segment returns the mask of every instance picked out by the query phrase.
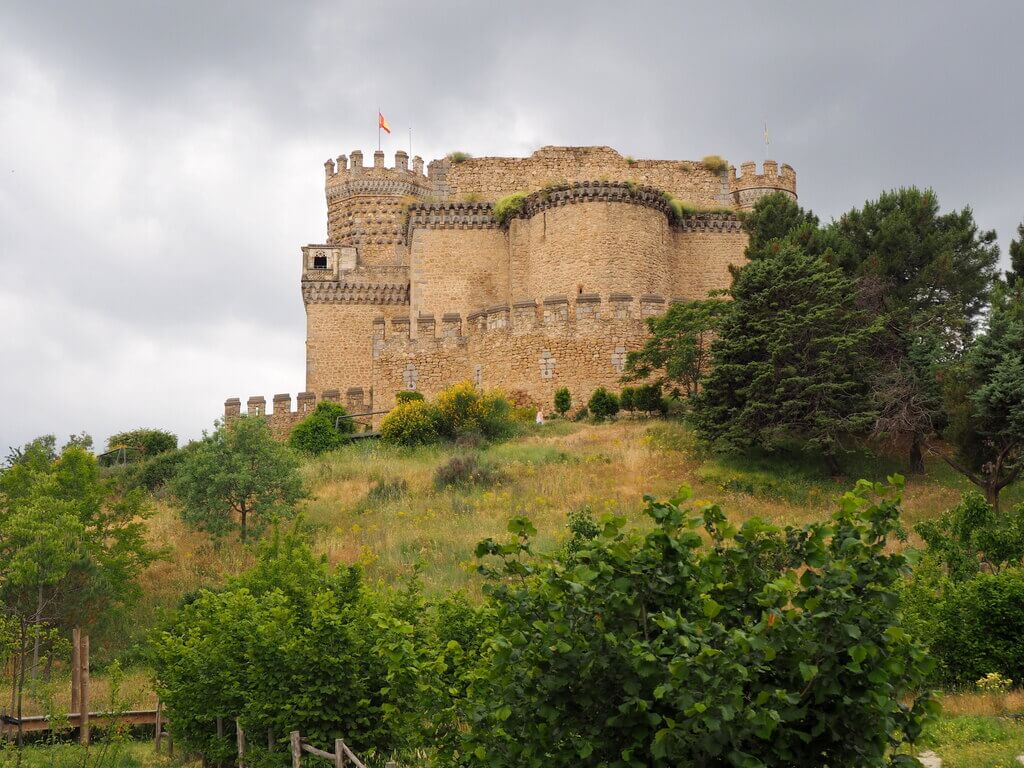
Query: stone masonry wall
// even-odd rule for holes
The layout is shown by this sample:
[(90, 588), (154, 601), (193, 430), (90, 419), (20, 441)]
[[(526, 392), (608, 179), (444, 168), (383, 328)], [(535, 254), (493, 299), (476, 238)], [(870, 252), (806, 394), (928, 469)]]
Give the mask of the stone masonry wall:
[(442, 312), (459, 312), (464, 314), (475, 308), (508, 301), (509, 287), (508, 248), (505, 233), (495, 226), (475, 229), (457, 229), (453, 227), (417, 228), (413, 230), (410, 252), (410, 279), (411, 315), (434, 314), (440, 323)]
[(524, 158), (482, 157), (451, 164), (447, 169), (446, 180), (447, 199), (458, 200), (473, 196), (492, 201), (517, 191), (530, 193), (552, 182), (605, 181), (628, 181), (657, 188), (698, 205), (711, 206), (732, 204), (726, 171), (710, 172), (698, 162), (686, 161), (638, 160), (631, 162), (610, 147), (562, 147), (546, 146)]

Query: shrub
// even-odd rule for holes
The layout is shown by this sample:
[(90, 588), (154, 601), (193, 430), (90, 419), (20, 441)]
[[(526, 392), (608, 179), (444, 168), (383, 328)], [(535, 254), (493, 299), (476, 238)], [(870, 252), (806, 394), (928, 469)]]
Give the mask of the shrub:
[(1020, 641), (1024, 633), (1024, 570), (1011, 568), (995, 573), (978, 575), (968, 581), (950, 585), (941, 604), (937, 606), (938, 617), (933, 650), (939, 658), (947, 684), (969, 685), (992, 671), (1016, 680), (1024, 680), (1024, 644)]
[(493, 466), (479, 461), (475, 455), (467, 454), (452, 457), (448, 462), (439, 466), (435, 472), (434, 479), (435, 488), (442, 490), (451, 487), (464, 487), (476, 484), (491, 485), (501, 481), (501, 473)]
[(616, 395), (608, 391), (603, 387), (599, 387), (592, 395), (588, 403), (588, 409), (595, 419), (601, 420), (613, 417), (619, 410), (619, 401)]
[(189, 445), (184, 448), (163, 452), (149, 458), (137, 465), (134, 478), (136, 484), (144, 487), (151, 491), (156, 490), (172, 480), (178, 468), (181, 464), (189, 450)]
[(344, 407), (338, 403), (327, 401), (321, 401), (311, 414), (294, 426), (289, 436), (289, 445), (293, 448), (312, 455), (318, 455), (335, 449), (347, 442), (348, 436), (355, 431), (355, 424)]
[(517, 416), (516, 412), (511, 403), (502, 392), (493, 391), (482, 395), (479, 406), (480, 412), (479, 420), (481, 431), (488, 439), (499, 440), (508, 438), (515, 432)]
[(464, 381), (445, 388), (437, 397), (435, 403), (438, 415), (438, 430), (444, 437), (455, 438), (468, 432), (482, 432), (481, 420), (482, 410), (480, 393), (470, 381)]
[(462, 151), (454, 151), (449, 153), (446, 157), (452, 164), (460, 164), (472, 158), (470, 153)]
[(571, 393), (567, 387), (561, 387), (554, 393), (554, 407), (557, 413), (563, 416), (570, 410), (572, 403)]
[(373, 504), (383, 504), (398, 500), (406, 495), (408, 491), (408, 482), (402, 478), (384, 478), (376, 480), (370, 489), (367, 494), (366, 500)]
[(422, 401), (425, 399), (422, 393), (417, 390), (403, 390), (396, 393), (395, 397), (398, 404), (415, 401)]
[(590, 416), (589, 411), (586, 405), (579, 408), (573, 416), (573, 421), (580, 422), (584, 421)]
[(137, 429), (111, 435), (107, 442), (107, 452), (122, 447), (135, 449), (136, 452), (127, 455), (127, 461), (138, 460), (176, 449), (178, 443), (176, 435), (167, 431), (156, 429)]
[(893, 587), (909, 568), (905, 556), (889, 548), (899, 528), (900, 505), (896, 490), (863, 481), (844, 496), (831, 520), (783, 529), (754, 518), (734, 528), (717, 506), (687, 507), (687, 489), (670, 501), (645, 497), (653, 529), (646, 533), (627, 527), (625, 518), (605, 517), (595, 538), (580, 537), (576, 551), (533, 556), (534, 526), (524, 517), (511, 519), (512, 542), (481, 541), (476, 550), (491, 581), (485, 588), (494, 625), (491, 654), (470, 691), (469, 726), (463, 751), (472, 765), (637, 766), (880, 766), (918, 740), (938, 706), (922, 688), (932, 663), (925, 649), (901, 629)]
[(636, 162), (635, 158), (630, 155), (628, 155), (624, 158), (627, 165), (631, 166), (635, 164)]
[(493, 214), (499, 225), (503, 227), (508, 226), (512, 218), (514, 218), (524, 209), (526, 200), (526, 194), (517, 192), (499, 199), (494, 203)]
[(705, 156), (700, 163), (708, 171), (716, 173), (720, 173), (728, 168), (728, 164), (726, 160), (720, 156), (715, 154)]
[(649, 413), (664, 413), (666, 410), (666, 404), (661, 395), (661, 391), (660, 387), (654, 384), (649, 384), (638, 387), (634, 390), (633, 401), (635, 409)]
[(387, 442), (409, 446), (430, 444), (438, 441), (439, 435), (437, 427), (438, 415), (436, 409), (424, 401), (414, 399), (398, 405), (385, 416), (380, 425), (381, 438)]
[(635, 399), (636, 395), (636, 389), (628, 386), (621, 389), (619, 396), (620, 409), (631, 412), (636, 409)]

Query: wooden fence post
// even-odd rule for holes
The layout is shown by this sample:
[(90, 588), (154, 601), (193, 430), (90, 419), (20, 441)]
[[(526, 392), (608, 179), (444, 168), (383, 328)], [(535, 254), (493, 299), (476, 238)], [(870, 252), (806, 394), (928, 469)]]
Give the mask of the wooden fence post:
[(90, 726), (89, 722), (90, 708), (90, 642), (88, 634), (82, 634), (80, 645), (81, 664), (80, 671), (80, 743), (87, 746), (90, 741)]
[(290, 737), (292, 764), (292, 768), (301, 768), (301, 756), (302, 750), (300, 732), (298, 731), (290, 731)]
[(72, 663), (71, 698), (70, 711), (73, 713), (80, 713), (81, 677), (81, 629), (77, 627), (73, 629), (72, 646)]
[(224, 738), (223, 718), (218, 716), (216, 719), (216, 733), (218, 738)]
[(239, 768), (245, 768), (246, 743), (245, 734), (239, 721), (236, 718), (235, 722), (236, 726), (236, 735), (238, 755), (238, 764)]
[(174, 755), (174, 742), (172, 733), (168, 731), (167, 733), (168, 755), (169, 759), (173, 759)]
[(334, 752), (335, 768), (345, 768), (345, 762), (344, 741), (340, 738), (335, 740), (335, 748)]
[(157, 754), (159, 754), (161, 750), (162, 730), (162, 703), (158, 698), (155, 720), (154, 749)]

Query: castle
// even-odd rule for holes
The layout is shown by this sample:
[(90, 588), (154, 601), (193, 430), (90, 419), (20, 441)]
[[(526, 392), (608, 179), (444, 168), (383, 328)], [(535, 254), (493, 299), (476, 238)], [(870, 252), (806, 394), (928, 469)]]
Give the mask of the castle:
[[(661, 313), (672, 300), (701, 298), (730, 284), (729, 266), (742, 263), (747, 239), (737, 212), (750, 209), (760, 196), (780, 191), (796, 199), (796, 177), (792, 167), (765, 160), (761, 174), (752, 161), (727, 169), (711, 162), (634, 160), (606, 147), (545, 147), (524, 158), (451, 156), (428, 163), (396, 151), (394, 167), (385, 167), (383, 151), (374, 152), (372, 166), (365, 166), (360, 150), (324, 163), (328, 239), (302, 248), (301, 289), (306, 312), (306, 383), (293, 412), (290, 395), (274, 395), (272, 413), (263, 397), (249, 397), (246, 411), (266, 416), (280, 435), (315, 406), (317, 398), (339, 401), (354, 412), (388, 411), (400, 390), (417, 389), (429, 397), (450, 384), (467, 379), (486, 389), (501, 388), (517, 401), (549, 408), (556, 388), (567, 386), (578, 404), (600, 385), (617, 390), (628, 352), (642, 346), (646, 333), (645, 318)], [(528, 195), (508, 221), (495, 218), (495, 202), (516, 192)], [(682, 216), (676, 216), (665, 195), (689, 202)], [(225, 402), (226, 419), (242, 412), (239, 398)]]

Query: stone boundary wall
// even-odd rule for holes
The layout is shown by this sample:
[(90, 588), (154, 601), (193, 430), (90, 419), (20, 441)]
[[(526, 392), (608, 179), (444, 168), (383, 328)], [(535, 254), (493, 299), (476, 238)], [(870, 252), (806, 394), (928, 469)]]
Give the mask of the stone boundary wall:
[[(266, 398), (262, 396), (250, 396), (247, 400), (245, 413), (241, 409), (241, 399), (231, 397), (224, 402), (224, 422), (229, 423), (243, 415), (256, 416), (265, 418), (275, 438), (281, 440), (285, 440), (294, 426), (314, 411), (317, 403), (317, 394), (308, 391), (298, 393), (296, 400), (296, 410), (291, 410), (292, 397), (287, 393), (274, 395), (272, 400), (273, 408), (268, 411)], [(350, 414), (367, 414), (372, 410), (370, 393), (358, 386), (346, 390), (344, 398), (338, 390), (326, 390), (320, 395), (320, 400), (342, 404)]]

